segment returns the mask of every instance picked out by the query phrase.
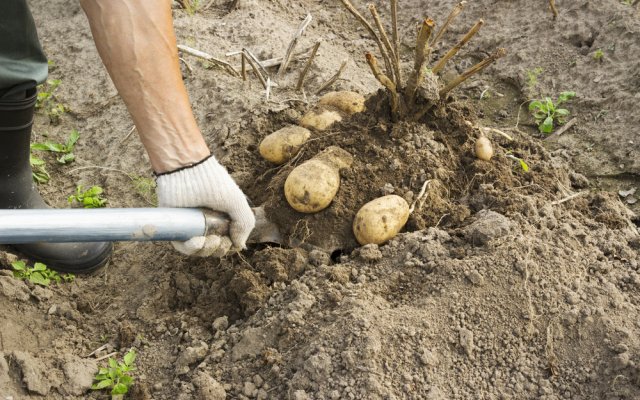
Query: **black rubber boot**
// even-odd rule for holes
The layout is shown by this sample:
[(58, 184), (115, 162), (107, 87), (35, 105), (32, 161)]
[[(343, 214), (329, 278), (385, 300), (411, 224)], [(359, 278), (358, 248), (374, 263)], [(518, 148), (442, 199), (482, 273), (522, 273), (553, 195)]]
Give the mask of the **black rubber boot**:
[[(33, 181), (30, 163), (30, 140), (36, 96), (36, 89), (26, 91), (26, 98), (20, 99), (0, 98), (0, 209), (20, 209), (49, 208), (40, 195)], [(92, 243), (41, 243), (12, 245), (17, 251), (34, 260), (42, 262), (52, 269), (62, 272), (68, 272), (76, 274), (90, 273), (105, 265), (112, 253), (112, 244), (104, 242)]]

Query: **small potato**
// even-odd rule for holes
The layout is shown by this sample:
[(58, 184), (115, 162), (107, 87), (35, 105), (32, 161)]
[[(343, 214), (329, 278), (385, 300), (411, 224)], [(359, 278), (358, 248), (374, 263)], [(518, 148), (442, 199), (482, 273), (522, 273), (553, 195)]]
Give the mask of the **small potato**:
[(288, 161), (295, 156), (302, 146), (310, 137), (311, 133), (308, 129), (294, 125), (290, 125), (274, 132), (264, 138), (259, 145), (259, 151), (262, 157), (268, 161), (279, 165)]
[(364, 111), (365, 107), (364, 103), (365, 99), (361, 94), (349, 91), (339, 91), (337, 92), (330, 92), (322, 96), (319, 100), (318, 104), (331, 106), (336, 108), (348, 115), (350, 115)]
[(475, 151), (477, 158), (485, 161), (489, 161), (492, 157), (494, 153), (493, 147), (489, 139), (483, 136), (476, 141), (475, 146)]
[(353, 231), (357, 240), (361, 245), (372, 244), (382, 244), (397, 235), (407, 222), (409, 215), (409, 205), (402, 197), (395, 195), (388, 195), (373, 200), (365, 204), (357, 213), (353, 223)]
[(284, 189), (286, 198), (291, 207), (300, 212), (307, 213), (315, 213), (328, 207), (338, 191), (340, 184), (340, 177), (339, 170), (350, 167), (353, 160), (352, 155), (337, 146), (332, 146), (292, 170), (285, 182)]
[(321, 108), (321, 109), (312, 110), (308, 112), (301, 118), (300, 123), (303, 127), (319, 131), (323, 131), (330, 127), (333, 124), (342, 120), (342, 117), (339, 112), (333, 110), (325, 109)]

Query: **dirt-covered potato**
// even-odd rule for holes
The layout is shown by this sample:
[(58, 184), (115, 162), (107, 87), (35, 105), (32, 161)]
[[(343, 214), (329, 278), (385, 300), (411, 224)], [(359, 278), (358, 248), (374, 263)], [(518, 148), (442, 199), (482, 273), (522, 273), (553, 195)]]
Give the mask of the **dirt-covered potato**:
[(366, 99), (361, 94), (349, 91), (339, 91), (335, 92), (330, 92), (324, 95), (320, 98), (318, 103), (321, 105), (331, 106), (336, 108), (348, 115), (350, 115), (364, 111), (365, 107), (364, 103)]
[(306, 128), (313, 129), (319, 131), (323, 131), (330, 127), (333, 124), (342, 120), (342, 117), (338, 111), (325, 108), (317, 108), (306, 113), (301, 119), (299, 123)]
[(494, 153), (493, 147), (489, 139), (483, 136), (476, 140), (475, 147), (475, 151), (477, 158), (485, 161), (489, 161), (492, 157)]
[(328, 206), (336, 195), (340, 185), (340, 169), (349, 168), (353, 160), (352, 155), (337, 146), (331, 146), (316, 156), (293, 169), (287, 178), (284, 186), (285, 196), (289, 204), (297, 211), (305, 213), (312, 213), (320, 211)]
[(357, 213), (353, 223), (353, 232), (357, 240), (361, 245), (370, 244), (382, 244), (397, 235), (407, 222), (409, 215), (409, 205), (402, 197), (395, 195), (388, 195), (373, 200), (365, 204)]
[(283, 164), (295, 156), (302, 146), (310, 137), (311, 133), (308, 129), (294, 125), (290, 125), (276, 131), (265, 137), (261, 142), (259, 146), (259, 151), (262, 157), (268, 161), (277, 164)]

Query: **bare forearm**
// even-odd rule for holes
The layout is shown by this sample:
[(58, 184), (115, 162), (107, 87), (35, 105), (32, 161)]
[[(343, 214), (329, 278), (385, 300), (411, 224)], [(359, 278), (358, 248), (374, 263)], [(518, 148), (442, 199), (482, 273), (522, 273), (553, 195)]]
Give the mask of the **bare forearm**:
[(158, 173), (170, 171), (200, 161), (210, 154), (193, 115), (187, 93), (181, 78), (169, 0), (80, 0), (89, 21), (97, 49), (117, 89), (127, 106), (150, 158), (153, 169)]

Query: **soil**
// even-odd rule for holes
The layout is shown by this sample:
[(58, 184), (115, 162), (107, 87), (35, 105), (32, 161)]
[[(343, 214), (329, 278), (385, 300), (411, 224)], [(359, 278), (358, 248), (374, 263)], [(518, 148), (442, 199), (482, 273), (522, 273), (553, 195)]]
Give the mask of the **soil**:
[[(256, 206), (264, 204), (269, 218), (278, 223), (286, 239), (282, 246), (255, 245), (241, 254), (219, 259), (184, 258), (167, 243), (117, 243), (111, 263), (99, 273), (45, 288), (12, 278), (10, 263), (20, 255), (0, 250), (0, 360), (0, 396), (7, 399), (107, 399), (107, 393), (88, 390), (105, 354), (120, 358), (132, 347), (138, 351), (132, 399), (640, 399), (640, 238), (635, 195), (623, 193), (640, 185), (639, 114), (635, 111), (640, 89), (640, 4), (616, 1), (556, 0), (559, 16), (554, 22), (546, 1), (471, 1), (433, 54), (436, 60), (480, 17), (486, 26), (443, 71), (445, 81), (502, 46), (509, 55), (467, 82), (419, 122), (390, 121), (386, 96), (371, 74), (362, 54), (377, 47), (337, 1), (214, 0), (207, 10), (190, 15), (176, 6), (174, 17), (179, 42), (217, 56), (246, 47), (263, 60), (281, 55), (307, 12), (315, 18), (299, 43), (301, 49), (323, 40), (302, 95), (292, 90), (304, 63), (295, 61), (266, 101), (261, 83), (252, 75), (244, 82), (209, 64), (184, 54), (184, 76), (198, 121), (210, 146)], [(64, 141), (72, 128), (81, 133), (72, 165), (57, 165), (52, 155), (41, 153), (53, 178), (39, 188), (50, 204), (63, 209), (77, 185), (102, 185), (111, 207), (143, 207), (153, 205), (152, 174), (141, 144), (130, 132), (133, 125), (95, 50), (85, 18), (77, 2), (32, 0), (32, 7), (46, 53), (53, 62), (51, 77), (62, 81), (54, 96), (70, 108), (54, 125), (43, 110), (37, 116), (34, 140)], [(344, 59), (348, 65), (333, 90), (355, 90), (367, 96), (367, 110), (314, 135), (294, 161), (277, 168), (261, 159), (256, 146), (264, 136), (297, 120), (317, 102), (315, 90), (337, 70)], [(305, 216), (287, 207), (281, 185), (291, 169), (332, 144), (353, 154), (354, 164), (341, 173), (341, 188), (329, 209)], [(402, 233), (384, 245), (358, 246), (350, 231), (356, 209), (374, 198), (391, 192), (417, 205)], [(556, 95), (565, 90), (577, 91), (577, 97), (565, 105), (578, 122), (560, 136), (542, 136), (529, 115), (526, 100)], [(400, 0), (401, 56), (407, 69), (412, 65), (416, 25), (427, 15), (441, 23), (456, 1)], [(490, 162), (477, 160), (472, 153), (479, 126), (500, 129), (515, 140), (487, 131), (497, 153)], [(382, 17), (388, 21), (389, 3), (374, 1)], [(507, 155), (518, 157), (527, 163), (529, 172)], [(353, 1), (364, 13), (365, 3)]]

